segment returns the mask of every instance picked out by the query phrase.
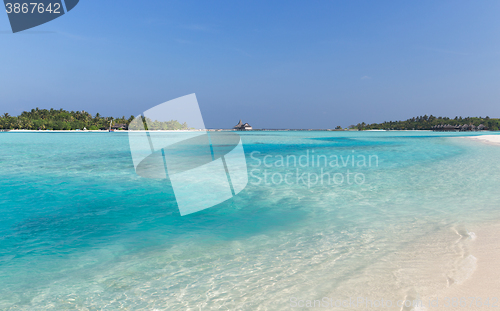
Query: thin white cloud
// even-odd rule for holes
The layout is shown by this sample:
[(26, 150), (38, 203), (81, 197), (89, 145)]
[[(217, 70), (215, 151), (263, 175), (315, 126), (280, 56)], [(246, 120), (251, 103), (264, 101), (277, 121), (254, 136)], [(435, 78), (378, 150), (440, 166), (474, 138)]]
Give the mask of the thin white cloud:
[(462, 52), (449, 50), (437, 48), (428, 47), (424, 47), (420, 46), (419, 48), (430, 51), (435, 52), (450, 54), (465, 56), (470, 55), (469, 53)]
[(244, 50), (238, 48), (234, 48), (234, 50), (240, 53), (245, 56), (250, 57), (251, 57), (253, 56), (249, 53), (248, 53)]
[(215, 29), (212, 27), (206, 25), (196, 24), (190, 24), (188, 25), (182, 25), (181, 27), (185, 29), (196, 31), (207, 32), (215, 32)]
[(175, 39), (175, 41), (181, 44), (194, 44), (194, 42), (192, 41), (181, 39)]

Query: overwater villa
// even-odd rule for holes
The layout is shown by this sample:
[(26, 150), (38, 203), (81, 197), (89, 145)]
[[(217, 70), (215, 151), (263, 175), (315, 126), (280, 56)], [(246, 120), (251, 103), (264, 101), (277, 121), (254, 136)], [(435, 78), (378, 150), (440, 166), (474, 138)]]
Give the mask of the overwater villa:
[(468, 125), (467, 124), (461, 125), (455, 125), (455, 126), (447, 124), (448, 125), (436, 125), (431, 128), (434, 131), (480, 131), (487, 130), (487, 128), (482, 124), (476, 127), (476, 126), (472, 124)]
[(242, 124), (241, 118), (239, 122), (236, 126), (234, 126), (235, 131), (236, 130), (252, 130), (252, 126), (251, 126), (247, 123)]

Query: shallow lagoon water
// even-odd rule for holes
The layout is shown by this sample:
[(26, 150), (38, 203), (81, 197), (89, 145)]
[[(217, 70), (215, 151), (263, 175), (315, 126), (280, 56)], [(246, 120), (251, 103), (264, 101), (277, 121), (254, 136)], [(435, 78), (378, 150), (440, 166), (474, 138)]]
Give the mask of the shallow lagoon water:
[[(135, 174), (125, 133), (0, 133), (0, 212), (0, 309), (13, 310), (95, 309), (164, 310), (285, 310), (290, 308), (291, 299), (347, 298), (360, 296), (393, 299), (424, 296), (443, 287), (458, 285), (473, 273), (475, 262), (468, 248), (474, 241), (471, 229), (483, 224), (498, 222), (500, 196), (496, 190), (500, 174), (500, 148), (457, 137), (478, 134), (419, 132), (311, 132), (241, 132), (249, 173), (262, 178), (264, 171), (276, 178), (290, 174), (348, 173), (363, 175), (364, 182), (309, 184), (293, 178), (290, 183), (259, 180), (250, 174), (248, 186), (234, 198), (211, 208), (183, 217), (179, 214), (169, 180), (144, 179)], [(378, 161), (370, 166), (344, 165), (333, 167), (326, 165), (274, 165), (279, 156), (303, 156), (308, 154), (343, 157), (376, 156)]]

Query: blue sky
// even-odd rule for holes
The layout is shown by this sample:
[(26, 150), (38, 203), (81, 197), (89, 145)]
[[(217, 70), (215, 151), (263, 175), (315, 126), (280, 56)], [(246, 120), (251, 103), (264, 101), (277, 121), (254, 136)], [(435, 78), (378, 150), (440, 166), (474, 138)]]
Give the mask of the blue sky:
[(426, 114), (446, 116), (481, 116), (500, 117), (500, 1), (287, 1), (100, 1), (82, 0), (71, 12), (51, 22), (21, 33), (12, 34), (6, 13), (0, 15), (0, 111), (14, 115), (34, 107), (79, 110), (116, 116), (136, 115), (151, 107), (171, 99), (195, 92), (207, 127), (232, 127), (240, 118), (257, 128), (332, 128), (338, 125), (346, 126), (364, 121), (369, 123), (403, 119)]

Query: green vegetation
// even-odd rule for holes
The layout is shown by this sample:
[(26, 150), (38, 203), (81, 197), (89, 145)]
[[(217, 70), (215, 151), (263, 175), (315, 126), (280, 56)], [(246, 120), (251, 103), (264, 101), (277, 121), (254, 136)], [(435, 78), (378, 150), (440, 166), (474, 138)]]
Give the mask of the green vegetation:
[[(67, 111), (62, 109), (56, 110), (52, 109), (48, 110), (35, 108), (28, 112), (26, 110), (18, 116), (10, 116), (7, 112), (0, 116), (0, 129), (14, 129), (37, 130), (74, 130), (79, 129), (83, 130), (85, 128), (89, 130), (109, 129), (110, 123), (115, 125), (124, 123), (127, 127), (134, 119), (134, 115), (126, 119), (124, 115), (122, 118), (103, 117), (98, 113), (94, 116), (87, 112), (83, 111)], [(143, 118), (143, 122), (147, 121), (151, 130), (169, 130), (188, 129), (187, 123), (181, 124), (177, 121), (173, 120), (166, 122), (147, 120)]]
[[(176, 120), (167, 121), (165, 122), (158, 121), (156, 120), (154, 121), (148, 118), (143, 118), (143, 122), (145, 129), (150, 130), (189, 130), (188, 126), (185, 122), (182, 124)], [(136, 122), (133, 122), (130, 126), (129, 130), (135, 130), (139, 129), (136, 125), (135, 127)]]
[(463, 124), (479, 126), (481, 123), (489, 130), (497, 131), (500, 127), (500, 119), (485, 117), (468, 117), (464, 118), (460, 117), (455, 117), (454, 119), (446, 117), (436, 117), (432, 115), (429, 116), (425, 115), (423, 116), (416, 117), (402, 121), (392, 121), (380, 123), (368, 124), (364, 123), (359, 123), (356, 125), (351, 125), (350, 128), (362, 130), (378, 129), (391, 130), (431, 130), (433, 126), (440, 125), (465, 125)]
[(132, 115), (128, 120), (123, 117), (119, 118), (107, 117), (103, 117), (98, 113), (93, 117), (90, 113), (83, 111), (73, 111), (69, 112), (62, 109), (58, 110), (50, 109), (51, 110), (35, 108), (28, 112), (26, 111), (22, 112), (19, 116), (10, 116), (7, 112), (0, 117), (0, 129), (7, 129), (46, 130), (71, 130), (87, 128), (88, 129), (108, 129), (110, 125), (110, 122), (127, 124), (135, 118)]

